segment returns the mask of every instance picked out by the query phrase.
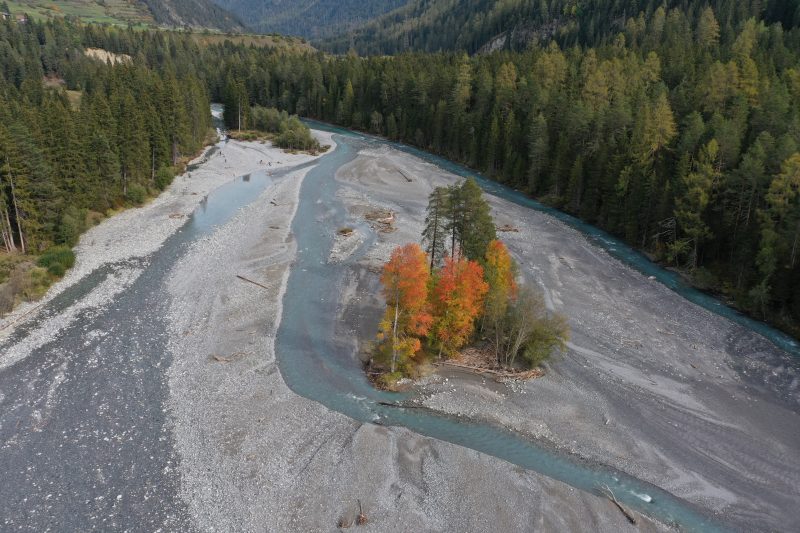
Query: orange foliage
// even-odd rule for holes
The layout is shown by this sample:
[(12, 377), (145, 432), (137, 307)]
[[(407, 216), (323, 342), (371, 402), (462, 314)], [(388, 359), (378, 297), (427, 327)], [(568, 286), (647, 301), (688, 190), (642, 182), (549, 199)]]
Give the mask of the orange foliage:
[(397, 363), (415, 355), (421, 348), (419, 337), (427, 334), (433, 320), (428, 310), (428, 288), (430, 276), (427, 257), (418, 244), (408, 244), (394, 250), (389, 261), (385, 264), (381, 278), (387, 308), (380, 326), (379, 340), (389, 341), (392, 355), (391, 360), (392, 373)]
[(432, 342), (439, 346), (440, 353), (451, 355), (468, 341), (474, 330), (475, 319), (481, 314), (484, 298), (488, 290), (488, 285), (483, 279), (483, 269), (478, 263), (462, 258), (456, 260), (449, 256), (437, 277), (433, 292), (432, 304), (435, 317), (432, 330)]

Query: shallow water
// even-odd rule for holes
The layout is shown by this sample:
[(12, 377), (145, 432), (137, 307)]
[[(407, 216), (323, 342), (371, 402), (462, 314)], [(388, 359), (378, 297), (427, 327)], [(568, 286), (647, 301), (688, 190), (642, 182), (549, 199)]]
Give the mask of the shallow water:
[(604, 485), (609, 486), (620, 501), (666, 523), (674, 523), (693, 531), (713, 531), (724, 529), (690, 504), (650, 484), (633, 478), (611, 468), (587, 464), (576, 457), (567, 456), (531, 442), (510, 431), (487, 424), (466, 421), (418, 409), (401, 409), (379, 405), (377, 401), (402, 401), (406, 395), (376, 391), (365, 378), (351, 345), (337, 338), (336, 331), (340, 288), (349, 263), (358, 260), (370, 243), (366, 243), (344, 264), (327, 264), (336, 228), (353, 224), (335, 194), (339, 186), (335, 179), (336, 170), (353, 160), (362, 148), (380, 146), (384, 141), (314, 123), (313, 127), (336, 132), (337, 149), (320, 159), (317, 165), (308, 172), (301, 188), (298, 210), (292, 224), (292, 231), (298, 245), (298, 254), (290, 274), (283, 303), (283, 313), (276, 340), (276, 354), (282, 375), (288, 386), (295, 392), (360, 421), (407, 427), (415, 432), (477, 450), (564, 482), (582, 490), (593, 491)]

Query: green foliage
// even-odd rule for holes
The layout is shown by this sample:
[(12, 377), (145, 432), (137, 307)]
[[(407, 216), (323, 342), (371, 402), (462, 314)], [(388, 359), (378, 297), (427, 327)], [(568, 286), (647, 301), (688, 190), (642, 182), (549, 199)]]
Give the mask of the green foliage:
[[(460, 53), (406, 53), (395, 56), (356, 57), (290, 56), (227, 48), (218, 52), (231, 59), (225, 68), (241, 77), (251, 102), (355, 128), (375, 131), (477, 168), (490, 177), (544, 200), (683, 268), (706, 268), (740, 306), (762, 316), (761, 308), (747, 294), (769, 274), (767, 316), (790, 328), (800, 323), (800, 248), (794, 223), (800, 197), (774, 191), (772, 196), (789, 201), (785, 217), (768, 198), (771, 184), (781, 176), (781, 165), (800, 151), (800, 30), (797, 21), (774, 2), (715, 0), (703, 5), (667, 1), (665, 10), (649, 2), (611, 3), (599, 0), (593, 9), (577, 10), (562, 19), (563, 2), (545, 0), (546, 11), (529, 2), (504, 2), (489, 14), (488, 2), (474, 1), (466, 11), (448, 10), (437, 30), (406, 40), (389, 39), (396, 46), (476, 50), (483, 38), (514, 27), (512, 14), (530, 16), (544, 24), (540, 42), (468, 57)], [(493, 24), (470, 26), (474, 13), (484, 13)], [(483, 35), (466, 43), (453, 34)], [(705, 5), (711, 6), (718, 33)]]
[(296, 0), (289, 2), (282, 0), (216, 0), (217, 4), (235, 14), (253, 30), (262, 33), (275, 33), (313, 38), (331, 35), (350, 28), (359, 23), (388, 12), (404, 4), (408, 0)]
[(65, 211), (58, 229), (59, 231), (59, 241), (69, 246), (73, 246), (77, 243), (80, 236), (86, 229), (87, 223), (88, 209), (80, 209), (74, 206), (69, 206)]
[(166, 189), (171, 184), (174, 179), (175, 175), (175, 171), (173, 168), (164, 166), (160, 168), (156, 173), (155, 178), (155, 185), (157, 189), (162, 191)]
[(554, 354), (565, 350), (569, 335), (569, 328), (566, 318), (561, 315), (549, 312), (546, 308), (543, 296), (540, 292), (524, 284), (520, 289), (518, 295), (510, 301), (504, 318), (494, 326), (496, 329), (495, 334), (498, 338), (498, 360), (506, 366), (513, 367), (518, 364), (520, 358), (531, 368), (538, 366)]
[(147, 190), (144, 186), (137, 184), (133, 184), (128, 187), (127, 196), (128, 199), (131, 204), (138, 206), (143, 204), (147, 198)]
[(74, 264), (75, 260), (75, 254), (68, 246), (54, 246), (45, 251), (38, 259), (37, 264), (45, 269), (52, 275), (58, 277), (63, 276), (67, 269), (71, 268)]
[(312, 136), (309, 128), (299, 120), (297, 116), (291, 116), (285, 111), (278, 111), (277, 109), (254, 106), (248, 113), (249, 121), (253, 129), (269, 133), (275, 134), (273, 141), (276, 146), (286, 149), (297, 150), (316, 150), (320, 148), (318, 141)]
[[(354, 48), (361, 55), (381, 55), (412, 51), (464, 50), (471, 54), (486, 49), (523, 50), (532, 44), (545, 44), (553, 38), (566, 48), (576, 45), (595, 46), (601, 43), (627, 43), (634, 46), (649, 45), (665, 36), (674, 20), (672, 10), (680, 11), (691, 18), (693, 25), (684, 27), (679, 38), (695, 44), (702, 51), (715, 51), (720, 42), (732, 42), (731, 33), (751, 17), (763, 18), (769, 23), (781, 23), (787, 28), (800, 24), (800, 13), (796, 2), (783, 0), (711, 0), (707, 2), (688, 2), (684, 0), (627, 0), (623, 2), (607, 0), (410, 0), (396, 10), (374, 19), (348, 32), (341, 31), (319, 43), (323, 48), (336, 53), (345, 53)], [(257, 0), (223, 0), (225, 5), (252, 4)]]
[[(184, 157), (194, 153), (204, 144), (210, 125), (208, 92), (195, 71), (175, 65), (189, 65), (200, 52), (192, 39), (175, 35), (77, 25), (60, 19), (47, 22), (0, 22), (0, 45), (11, 52), (0, 57), (0, 249), (14, 253), (37, 253), (56, 243), (74, 244), (87, 226), (88, 212), (101, 212), (130, 203), (143, 203), (148, 189), (162, 187), (168, 182), (164, 173), (154, 176), (152, 170), (175, 165)], [(82, 44), (133, 57), (133, 61), (109, 65), (86, 56), (81, 52)], [(81, 94), (79, 101), (69, 96), (69, 91)]]

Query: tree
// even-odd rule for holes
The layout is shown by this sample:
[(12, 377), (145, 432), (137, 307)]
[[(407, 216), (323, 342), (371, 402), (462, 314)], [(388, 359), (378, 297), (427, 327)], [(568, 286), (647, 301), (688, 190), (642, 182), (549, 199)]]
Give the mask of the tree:
[(515, 265), (505, 245), (500, 240), (493, 240), (488, 245), (484, 262), (484, 278), (487, 283), (488, 288), (483, 311), (484, 329), (490, 329), (494, 336), (494, 348), (499, 363), (503, 339), (502, 335), (503, 331), (502, 322), (507, 315), (509, 304), (516, 298)]
[(474, 330), (476, 318), (480, 315), (488, 285), (483, 279), (483, 269), (477, 262), (462, 258), (456, 259), (451, 256), (445, 259), (445, 264), (435, 277), (432, 300), (433, 320), (429, 339), (433, 347), (438, 350), (439, 358), (443, 355), (451, 356), (469, 340)]
[(718, 175), (717, 164), (718, 145), (715, 139), (712, 139), (701, 152), (694, 169), (683, 179), (684, 193), (678, 200), (676, 204), (675, 216), (680, 227), (692, 245), (693, 252), (690, 259), (691, 265), (693, 269), (697, 267), (700, 246), (705, 239), (712, 235), (708, 226), (703, 219), (704, 213), (711, 199), (712, 188)]
[(551, 355), (554, 350), (564, 351), (569, 335), (569, 328), (566, 320), (562, 315), (548, 313), (541, 293), (527, 286), (522, 286), (517, 297), (509, 305), (503, 321), (499, 322), (501, 345), (499, 362), (509, 367), (514, 367), (519, 356), (523, 357), (531, 367), (537, 366)]
[(432, 319), (427, 308), (428, 287), (430, 275), (426, 255), (417, 244), (409, 244), (394, 250), (389, 261), (384, 265), (381, 281), (387, 308), (380, 326), (379, 340), (389, 345), (390, 353), (390, 370), (393, 374), (397, 370), (398, 364), (403, 365), (418, 352), (421, 347), (420, 337), (427, 335)]
[(459, 245), (462, 255), (471, 260), (483, 260), (489, 243), (496, 238), (496, 229), (490, 213), (490, 208), (483, 196), (483, 192), (474, 179), (470, 178), (463, 182), (459, 189), (460, 207), (462, 211), (459, 223)]
[(446, 242), (447, 238), (446, 229), (447, 220), (448, 190), (444, 187), (436, 187), (429, 196), (429, 200), (425, 222), (425, 226), (422, 235), (423, 243), (426, 247), (425, 250), (428, 254), (430, 258), (430, 269), (432, 270), (444, 257), (446, 253)]

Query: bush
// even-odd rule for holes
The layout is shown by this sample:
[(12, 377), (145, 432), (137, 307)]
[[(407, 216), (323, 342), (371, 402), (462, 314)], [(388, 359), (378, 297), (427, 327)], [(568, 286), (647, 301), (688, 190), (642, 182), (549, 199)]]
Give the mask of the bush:
[(74, 246), (77, 242), (81, 234), (86, 230), (88, 210), (84, 209), (80, 209), (74, 206), (69, 206), (62, 216), (61, 224), (59, 228), (59, 241), (69, 246)]
[(132, 204), (137, 205), (142, 205), (147, 197), (147, 190), (142, 186), (138, 184), (131, 184), (128, 188), (127, 198)]
[(170, 167), (161, 167), (157, 172), (155, 178), (155, 185), (159, 191), (163, 191), (171, 184), (174, 179), (174, 170)]
[(38, 265), (44, 268), (52, 275), (58, 277), (63, 276), (67, 269), (71, 268), (75, 262), (75, 256), (73, 251), (67, 246), (54, 246), (43, 253), (37, 261)]

